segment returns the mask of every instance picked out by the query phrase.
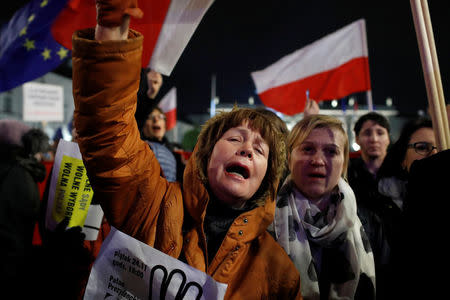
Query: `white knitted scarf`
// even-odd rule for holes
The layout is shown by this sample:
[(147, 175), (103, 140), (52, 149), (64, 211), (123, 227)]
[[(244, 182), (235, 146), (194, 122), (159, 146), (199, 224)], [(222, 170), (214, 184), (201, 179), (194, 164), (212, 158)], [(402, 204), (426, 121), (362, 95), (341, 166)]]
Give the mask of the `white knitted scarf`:
[(331, 196), (327, 211), (322, 212), (296, 189), (292, 181), (288, 177), (279, 192), (274, 222), (271, 227), (279, 244), (283, 247), (298, 269), (301, 276), (301, 291), (305, 300), (314, 299), (321, 299), (318, 279), (322, 278), (320, 273), (327, 273), (326, 279), (329, 284), (329, 299), (354, 299), (359, 284), (364, 282), (365, 293), (364, 299), (369, 294), (368, 300), (375, 298), (375, 271), (373, 254), (367, 237), (357, 214), (355, 196), (348, 183), (341, 178), (338, 184), (338, 191)]

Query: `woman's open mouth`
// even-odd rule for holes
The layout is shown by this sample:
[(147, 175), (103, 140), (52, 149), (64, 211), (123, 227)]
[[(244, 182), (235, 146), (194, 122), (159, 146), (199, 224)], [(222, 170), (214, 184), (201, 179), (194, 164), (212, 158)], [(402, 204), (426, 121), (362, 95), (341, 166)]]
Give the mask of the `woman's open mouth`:
[(245, 179), (248, 179), (250, 175), (250, 173), (247, 167), (240, 164), (232, 164), (228, 166), (225, 169), (227, 173), (235, 175), (241, 177)]

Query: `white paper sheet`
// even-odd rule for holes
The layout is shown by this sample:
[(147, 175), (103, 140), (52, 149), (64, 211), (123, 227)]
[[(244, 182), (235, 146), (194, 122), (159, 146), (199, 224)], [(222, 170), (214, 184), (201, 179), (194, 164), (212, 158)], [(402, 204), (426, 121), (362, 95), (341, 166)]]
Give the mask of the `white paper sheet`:
[(102, 247), (91, 271), (84, 299), (151, 299), (155, 300), (166, 299), (223, 299), (228, 285), (216, 281), (208, 275), (141, 242), (123, 233), (112, 227), (107, 239), (103, 242)]

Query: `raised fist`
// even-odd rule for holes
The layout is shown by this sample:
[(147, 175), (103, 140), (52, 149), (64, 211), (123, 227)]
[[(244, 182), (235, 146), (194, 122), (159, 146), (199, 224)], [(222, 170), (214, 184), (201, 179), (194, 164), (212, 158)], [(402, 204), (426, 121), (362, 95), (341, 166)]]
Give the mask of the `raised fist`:
[(102, 26), (107, 27), (117, 27), (122, 25), (125, 16), (129, 15), (135, 18), (142, 18), (143, 14), (142, 10), (138, 6), (138, 0), (96, 0), (97, 12), (97, 23)]
[(304, 110), (304, 114), (305, 118), (306, 116), (319, 114), (320, 110), (319, 106), (315, 100), (311, 99), (308, 98), (306, 102), (305, 108)]

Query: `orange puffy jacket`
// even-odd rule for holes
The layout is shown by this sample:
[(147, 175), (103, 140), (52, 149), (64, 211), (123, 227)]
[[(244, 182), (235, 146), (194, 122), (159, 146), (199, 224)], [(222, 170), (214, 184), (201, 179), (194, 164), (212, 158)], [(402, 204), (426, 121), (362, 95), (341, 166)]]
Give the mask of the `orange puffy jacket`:
[[(266, 204), (244, 213), (235, 219), (211, 263), (207, 265), (206, 239), (203, 229), (203, 223), (209, 198), (208, 192), (199, 179), (192, 156), (185, 169), (183, 190), (178, 183), (170, 183), (160, 176), (161, 172), (158, 162), (146, 143), (141, 141), (135, 119), (136, 99), (139, 82), (143, 36), (130, 29), (129, 39), (124, 41), (95, 41), (93, 29), (76, 32), (73, 37), (73, 91), (75, 102), (75, 125), (78, 131), (80, 148), (96, 198), (101, 204), (109, 223), (124, 232), (177, 259), (182, 251), (188, 264), (210, 275), (218, 281), (229, 285), (224, 299), (301, 299), (299, 273), (287, 255), (266, 230), (274, 217), (275, 199), (267, 199)], [(182, 225), (188, 214), (194, 225), (187, 232), (183, 232)]]

